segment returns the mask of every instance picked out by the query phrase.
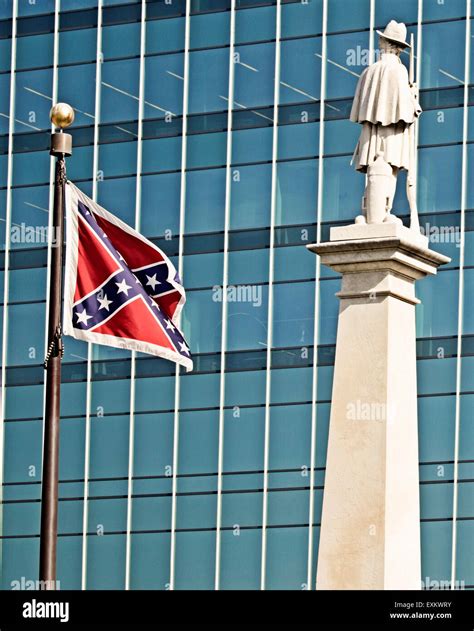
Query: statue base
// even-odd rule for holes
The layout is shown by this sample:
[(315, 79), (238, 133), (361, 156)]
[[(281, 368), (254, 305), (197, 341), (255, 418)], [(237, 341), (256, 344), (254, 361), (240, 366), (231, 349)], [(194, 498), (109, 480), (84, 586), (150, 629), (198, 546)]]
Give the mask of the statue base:
[(399, 223), (391, 223), (387, 222), (378, 224), (373, 223), (359, 224), (353, 224), (345, 226), (333, 227), (330, 230), (330, 241), (339, 241), (382, 238), (387, 238), (389, 237), (402, 239), (411, 243), (417, 244), (424, 248), (428, 248), (428, 237), (424, 236), (418, 231), (412, 230)]
[(352, 225), (331, 229), (331, 242), (307, 246), (321, 257), (322, 263), (342, 274), (336, 350), (316, 589), (421, 589), (420, 532), (417, 413), (415, 307), (419, 301), (415, 296), (415, 281), (433, 273), (450, 259), (427, 248), (427, 238), (397, 223)]

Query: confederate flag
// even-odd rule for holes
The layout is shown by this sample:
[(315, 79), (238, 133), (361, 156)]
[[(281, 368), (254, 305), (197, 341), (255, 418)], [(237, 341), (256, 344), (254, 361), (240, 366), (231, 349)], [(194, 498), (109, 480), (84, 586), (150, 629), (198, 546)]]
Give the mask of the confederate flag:
[(185, 292), (174, 266), (162, 251), (136, 231), (91, 200), (69, 181), (66, 188), (67, 239), (64, 308), (64, 333), (89, 342), (156, 355), (185, 366), (188, 371), (193, 367), (190, 351), (179, 328), (179, 316), (185, 302)]

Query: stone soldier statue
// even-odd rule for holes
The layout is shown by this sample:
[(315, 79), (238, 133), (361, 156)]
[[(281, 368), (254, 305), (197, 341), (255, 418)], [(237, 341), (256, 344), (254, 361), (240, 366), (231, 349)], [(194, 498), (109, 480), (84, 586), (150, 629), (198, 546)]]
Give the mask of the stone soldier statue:
[[(405, 24), (391, 20), (383, 32), (378, 31), (380, 48), (382, 52), (380, 60), (366, 68), (359, 79), (349, 119), (362, 125), (361, 134), (352, 159), (355, 169), (368, 175), (362, 206), (363, 214), (356, 217), (356, 223), (401, 222), (390, 213), (395, 193), (398, 172), (402, 169), (407, 169), (407, 193), (412, 219), (412, 228), (416, 228), (418, 223), (416, 208), (416, 179), (414, 175), (415, 159), (415, 141), (414, 124), (422, 111), (418, 101), (417, 87), (401, 61), (400, 54), (406, 48), (413, 48), (406, 40), (407, 30)], [(414, 62), (411, 50), (410, 67), (410, 74), (413, 75)]]

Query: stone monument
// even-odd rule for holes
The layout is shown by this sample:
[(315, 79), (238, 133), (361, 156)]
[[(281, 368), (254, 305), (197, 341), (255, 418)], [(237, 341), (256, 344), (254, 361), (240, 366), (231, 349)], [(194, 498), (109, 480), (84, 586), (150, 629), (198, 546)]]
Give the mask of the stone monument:
[[(331, 228), (329, 242), (310, 245), (309, 249), (319, 255), (323, 264), (342, 274), (332, 398), (316, 585), (316, 589), (421, 589), (415, 309), (415, 281), (436, 273), (438, 267), (451, 259), (428, 249), (428, 238), (420, 234), (416, 204), (415, 143), (415, 124), (421, 112), (416, 85), (413, 80), (413, 48), (411, 52), (410, 77), (400, 58), (400, 52), (407, 47), (405, 25), (392, 20), (380, 35), (381, 59), (367, 68), (359, 79), (350, 119), (363, 127), (353, 158), (355, 169), (367, 174), (361, 212), (352, 225)], [(398, 172), (407, 169), (407, 193), (410, 209), (410, 227), (405, 227), (392, 211)]]

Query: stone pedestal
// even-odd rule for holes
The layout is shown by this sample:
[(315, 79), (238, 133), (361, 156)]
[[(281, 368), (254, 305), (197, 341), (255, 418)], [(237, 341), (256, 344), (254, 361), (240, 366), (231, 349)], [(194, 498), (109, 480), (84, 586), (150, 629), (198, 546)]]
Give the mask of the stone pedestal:
[(419, 302), (415, 296), (415, 281), (436, 272), (437, 268), (450, 259), (427, 248), (427, 239), (398, 224), (344, 226), (331, 229), (331, 241), (307, 247), (321, 257), (322, 263), (342, 274), (337, 339), (316, 589), (421, 589), (416, 362), (415, 305)]

